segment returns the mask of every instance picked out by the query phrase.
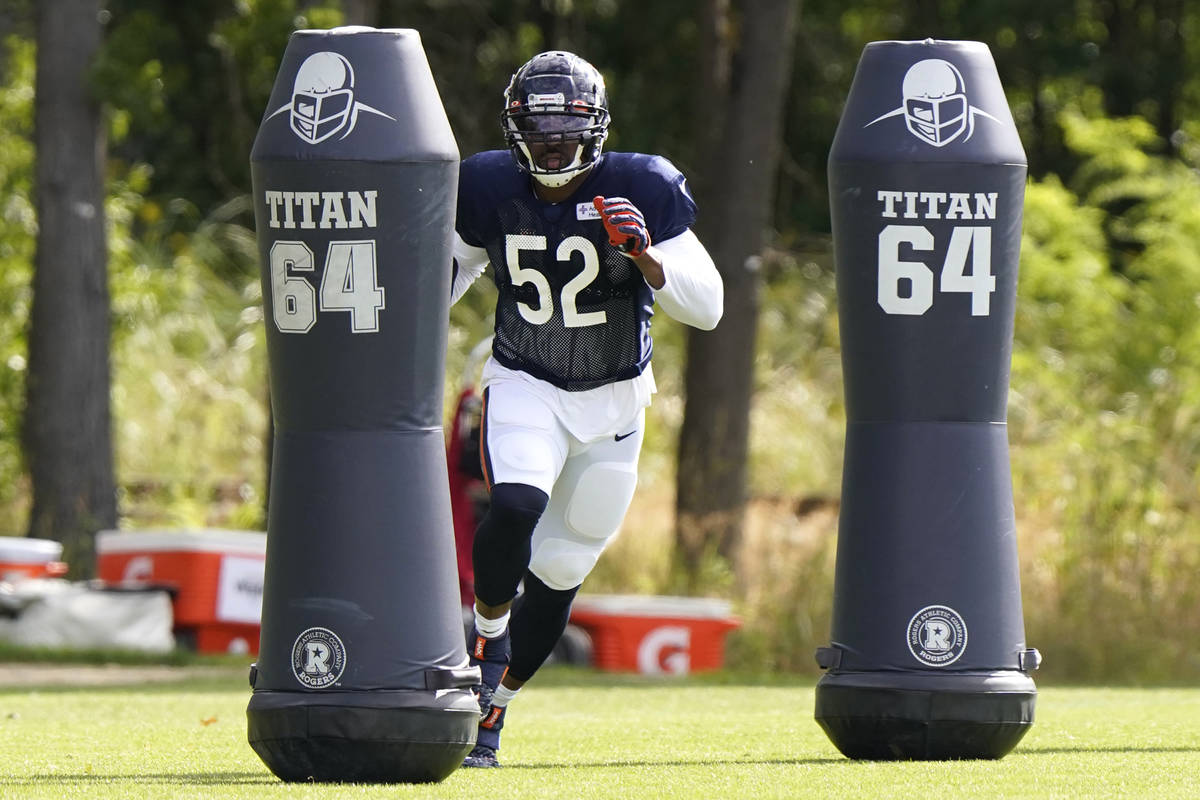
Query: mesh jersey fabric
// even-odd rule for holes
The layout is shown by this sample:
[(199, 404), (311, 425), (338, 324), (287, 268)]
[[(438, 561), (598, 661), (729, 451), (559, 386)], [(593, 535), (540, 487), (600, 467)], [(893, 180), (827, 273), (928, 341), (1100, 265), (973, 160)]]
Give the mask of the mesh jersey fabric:
[(462, 163), (456, 229), (466, 244), (486, 249), (498, 291), (493, 354), (498, 362), (570, 391), (581, 391), (639, 376), (650, 362), (653, 346), (649, 329), (655, 296), (632, 261), (611, 245), (591, 198), (598, 195), (626, 197), (643, 212), (653, 242), (670, 239), (692, 227), (697, 209), (681, 173), (664, 157), (630, 153), (605, 153), (572, 196), (557, 205), (538, 200), (526, 175), (516, 167), (507, 149), (473, 155)]

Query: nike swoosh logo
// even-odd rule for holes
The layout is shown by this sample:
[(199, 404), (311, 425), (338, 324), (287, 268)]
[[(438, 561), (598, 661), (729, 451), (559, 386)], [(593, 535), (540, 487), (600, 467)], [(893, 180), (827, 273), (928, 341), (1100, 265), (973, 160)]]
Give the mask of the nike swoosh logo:
[(614, 437), (615, 441), (619, 442), (633, 435), (638, 431), (636, 429), (628, 433), (621, 435), (615, 435)]

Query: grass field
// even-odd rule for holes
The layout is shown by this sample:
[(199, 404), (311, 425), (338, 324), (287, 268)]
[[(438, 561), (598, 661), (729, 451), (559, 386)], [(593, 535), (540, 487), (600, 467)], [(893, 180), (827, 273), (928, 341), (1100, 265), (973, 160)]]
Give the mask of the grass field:
[(812, 679), (741, 680), (728, 676), (661, 681), (549, 668), (512, 705), (499, 770), (460, 770), (436, 785), (285, 785), (273, 777), (246, 744), (245, 709), (249, 694), (242, 669), (215, 669), (178, 681), (153, 680), (96, 687), (34, 685), (0, 688), (0, 798), (408, 798), (648, 798), (667, 800), (705, 798), (1082, 798), (1200, 798), (1200, 689), (1040, 688), (1035, 726), (1014, 752), (1001, 761), (876, 763), (848, 761), (836, 751), (813, 720)]

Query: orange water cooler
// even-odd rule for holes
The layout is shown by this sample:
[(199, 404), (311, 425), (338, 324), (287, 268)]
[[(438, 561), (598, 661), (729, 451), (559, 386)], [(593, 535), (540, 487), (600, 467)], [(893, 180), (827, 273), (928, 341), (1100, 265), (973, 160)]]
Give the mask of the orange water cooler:
[(0, 581), (13, 581), (28, 578), (52, 578), (65, 576), (69, 565), (61, 561), (62, 543), (53, 540), (8, 536), (1, 536), (0, 541)]
[(122, 585), (152, 584), (169, 588), (173, 595), (174, 631), (177, 640), (202, 653), (258, 653), (265, 558), (266, 534), (257, 532), (208, 529), (191, 531), (103, 531), (96, 536), (97, 576), (107, 582)]
[(571, 622), (587, 631), (593, 642), (595, 666), (603, 670), (675, 675), (717, 670), (723, 666), (725, 635), (740, 626), (740, 621), (730, 613), (730, 603), (720, 599), (658, 596), (608, 595), (587, 595), (576, 598), (571, 614)]

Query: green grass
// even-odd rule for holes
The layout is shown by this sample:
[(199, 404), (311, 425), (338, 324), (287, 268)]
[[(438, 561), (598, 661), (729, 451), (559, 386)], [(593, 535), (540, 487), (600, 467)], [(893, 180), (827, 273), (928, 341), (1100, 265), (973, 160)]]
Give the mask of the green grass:
[(246, 744), (245, 709), (248, 698), (244, 670), (220, 666), (189, 682), (101, 688), (24, 687), (0, 689), (0, 798), (383, 798), (756, 798), (1027, 798), (1197, 797), (1200, 768), (1200, 689), (1041, 688), (1034, 728), (1013, 753), (999, 761), (877, 763), (849, 761), (838, 754), (812, 719), (812, 678), (743, 681), (735, 677), (663, 681), (549, 669), (514, 703), (506, 729), (502, 770), (457, 771), (439, 785), (285, 785), (274, 778)]

